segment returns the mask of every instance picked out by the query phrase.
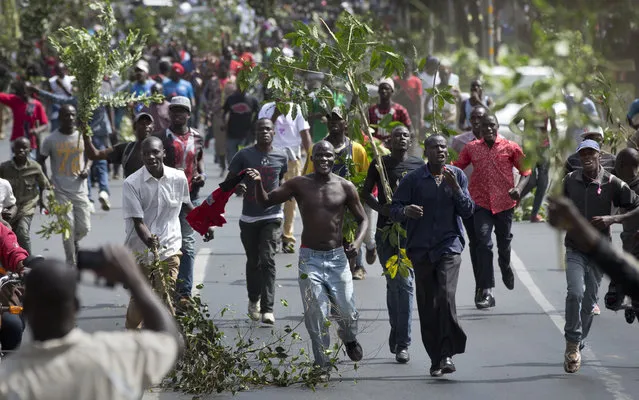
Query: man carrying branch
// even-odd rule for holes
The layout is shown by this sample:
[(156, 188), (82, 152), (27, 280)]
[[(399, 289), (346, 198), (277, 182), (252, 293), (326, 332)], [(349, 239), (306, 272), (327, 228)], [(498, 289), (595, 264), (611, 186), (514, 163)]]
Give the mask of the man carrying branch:
[[(257, 199), (265, 207), (282, 203), (292, 197), (298, 201), (304, 227), (301, 240), (299, 267), (299, 282), (305, 313), (305, 323), (310, 336), (316, 365), (326, 370), (331, 367), (326, 352), (330, 345), (327, 319), (331, 302), (335, 307), (338, 315), (339, 335), (346, 347), (346, 352), (351, 360), (360, 361), (363, 356), (362, 348), (356, 338), (358, 315), (355, 305), (352, 278), (348, 263), (347, 256), (357, 252), (363, 241), (368, 224), (367, 218), (354, 185), (348, 181), (332, 173), (332, 168), (335, 161), (335, 150), (329, 142), (322, 141), (313, 146), (312, 157), (315, 172), (309, 175), (292, 178), (268, 194), (264, 189), (259, 172), (254, 169), (248, 169), (245, 174), (255, 182)], [(342, 244), (342, 228), (346, 208), (352, 213), (358, 224), (358, 228), (355, 241), (345, 250)]]

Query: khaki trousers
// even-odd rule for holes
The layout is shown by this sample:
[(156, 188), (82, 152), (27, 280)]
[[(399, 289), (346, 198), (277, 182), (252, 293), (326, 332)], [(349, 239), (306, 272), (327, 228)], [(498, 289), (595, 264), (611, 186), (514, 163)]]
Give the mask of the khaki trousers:
[[(283, 233), (282, 235), (284, 243), (295, 243), (296, 241), (294, 235), (294, 225), (296, 206), (296, 202), (293, 198), (285, 202), (284, 207), (284, 216)], [(287, 172), (284, 176), (285, 181), (301, 175), (302, 169), (302, 165), (300, 160), (288, 160)]]
[[(180, 262), (180, 255), (175, 255), (168, 258), (164, 261), (168, 270), (170, 282), (163, 282), (159, 273), (151, 273), (149, 265), (139, 264), (140, 268), (143, 270), (154, 290), (160, 297), (167, 306), (171, 305), (169, 308), (173, 311), (172, 298), (177, 279)], [(126, 329), (137, 329), (142, 328), (143, 318), (134, 298), (132, 296), (127, 309), (125, 325)]]

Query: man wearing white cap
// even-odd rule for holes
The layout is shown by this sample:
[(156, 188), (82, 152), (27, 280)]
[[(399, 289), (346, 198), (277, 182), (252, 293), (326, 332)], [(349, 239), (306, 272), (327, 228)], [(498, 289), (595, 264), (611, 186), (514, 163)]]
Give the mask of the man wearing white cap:
[[(310, 154), (310, 147), (312, 142), (310, 134), (310, 126), (303, 116), (299, 105), (291, 103), (287, 114), (283, 115), (276, 106), (276, 102), (268, 102), (262, 107), (258, 115), (258, 119), (266, 118), (271, 120), (274, 124), (275, 130), (275, 134), (272, 145), (276, 149), (280, 149), (285, 151), (288, 157), (287, 171), (284, 177), (285, 182), (297, 176), (301, 175), (302, 171), (301, 156), (301, 147), (303, 146), (307, 154)], [(282, 248), (284, 253), (293, 253), (295, 242), (293, 226), (295, 215), (296, 204), (295, 199), (291, 199), (284, 203), (284, 217), (282, 237)], [(296, 118), (293, 118), (293, 107), (297, 108)]]
[[(369, 124), (379, 124), (385, 116), (390, 114), (392, 117), (392, 121), (396, 121), (400, 122), (404, 125), (411, 131), (412, 129), (412, 123), (408, 112), (405, 107), (392, 101), (395, 87), (394, 82), (391, 78), (385, 78), (379, 81), (378, 89), (379, 99), (378, 104), (372, 105), (369, 109)], [(377, 138), (385, 142), (390, 139), (390, 132), (382, 128), (376, 128), (374, 135)]]
[[(639, 196), (623, 181), (602, 168), (600, 163), (601, 153), (599, 144), (593, 140), (587, 139), (578, 144), (577, 153), (583, 167), (570, 173), (564, 179), (564, 195), (573, 201), (579, 211), (599, 232), (610, 240), (610, 225), (635, 218), (639, 213)], [(584, 346), (584, 341), (590, 330), (593, 320), (593, 309), (597, 301), (598, 291), (602, 276), (598, 267), (588, 255), (579, 250), (578, 242), (574, 237), (574, 232), (569, 231), (565, 236), (567, 293), (565, 311), (565, 332), (566, 346), (564, 364), (565, 371), (569, 373), (577, 372), (581, 365), (581, 350)], [(611, 215), (614, 207), (621, 207), (629, 212), (622, 214)]]
[[(584, 129), (580, 136), (582, 141), (585, 140), (592, 140), (596, 142), (601, 146), (604, 140), (604, 134), (602, 128), (598, 126), (589, 126)], [(615, 166), (615, 157), (614, 155), (602, 150), (600, 153), (600, 165), (609, 173), (614, 174)], [(582, 168), (581, 162), (578, 153), (576, 152), (571, 155), (568, 158), (565, 165), (565, 173), (566, 175), (574, 171)]]

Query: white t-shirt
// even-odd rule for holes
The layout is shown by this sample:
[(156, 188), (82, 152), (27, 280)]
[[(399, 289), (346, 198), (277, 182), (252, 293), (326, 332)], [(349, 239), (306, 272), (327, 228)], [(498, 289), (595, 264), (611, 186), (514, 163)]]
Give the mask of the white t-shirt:
[(10, 207), (16, 204), (16, 199), (14, 196), (10, 182), (4, 179), (0, 178), (0, 213), (6, 208)]
[[(160, 245), (159, 255), (161, 261), (178, 254), (180, 250), (182, 241), (179, 217), (182, 205), (191, 203), (189, 194), (188, 183), (184, 172), (164, 165), (164, 175), (158, 180), (149, 173), (146, 167), (142, 167), (134, 173), (127, 177), (123, 185), (123, 215), (125, 219), (125, 227), (126, 235), (125, 244), (135, 253), (141, 256), (148, 247), (142, 241), (135, 230), (133, 218), (142, 218), (151, 233), (159, 237)], [(139, 261), (150, 262), (153, 256), (150, 252), (146, 257)]]
[(178, 352), (178, 341), (169, 334), (146, 330), (119, 332), (99, 332), (90, 334), (76, 328), (60, 339), (24, 344), (15, 354), (5, 359), (0, 367), (0, 399), (38, 400), (42, 399), (57, 400), (83, 399), (104, 400), (141, 399), (146, 388), (158, 383), (172, 368), (176, 360)]
[[(301, 147), (302, 141), (300, 133), (301, 131), (310, 129), (310, 126), (303, 116), (300, 107), (291, 103), (290, 111), (287, 115), (280, 115), (276, 120), (274, 128), (275, 134), (272, 144), (274, 148), (285, 150), (290, 159), (301, 159)], [(276, 103), (272, 102), (265, 104), (261, 109), (258, 115), (258, 119), (267, 118), (271, 119), (276, 109)], [(292, 118), (293, 106), (297, 107), (297, 114), (295, 119)]]

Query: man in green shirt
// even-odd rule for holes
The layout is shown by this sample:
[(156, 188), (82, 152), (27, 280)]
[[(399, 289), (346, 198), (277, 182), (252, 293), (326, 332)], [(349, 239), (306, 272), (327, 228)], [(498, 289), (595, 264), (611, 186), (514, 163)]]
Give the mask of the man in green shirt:
[(44, 174), (39, 164), (29, 158), (31, 147), (29, 140), (25, 137), (21, 137), (12, 142), (12, 150), (14, 155), (12, 159), (0, 164), (0, 178), (6, 179), (10, 183), (16, 199), (17, 212), (14, 218), (10, 222), (13, 230), (17, 237), (19, 245), (31, 254), (30, 229), (33, 216), (37, 205), (43, 206), (42, 190), (50, 188), (49, 182)]

